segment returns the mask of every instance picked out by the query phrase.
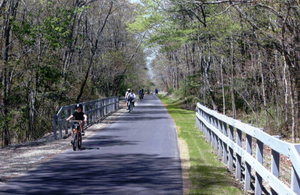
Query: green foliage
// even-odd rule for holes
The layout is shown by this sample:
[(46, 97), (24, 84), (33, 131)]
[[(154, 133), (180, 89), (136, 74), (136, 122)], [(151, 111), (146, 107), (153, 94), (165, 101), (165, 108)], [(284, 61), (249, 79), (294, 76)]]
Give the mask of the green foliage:
[(62, 76), (61, 72), (57, 69), (54, 69), (53, 66), (47, 65), (49, 66), (40, 67), (40, 69), (38, 70), (41, 75), (42, 78), (46, 80), (48, 80), (54, 82), (58, 82), (61, 76)]
[(131, 23), (128, 23), (128, 29), (131, 31), (136, 32), (142, 32), (146, 31), (151, 30), (159, 26), (159, 24), (163, 23), (165, 17), (164, 16), (165, 13), (161, 11), (161, 1), (157, 0), (141, 0), (141, 7), (139, 7), (137, 14), (135, 17), (135, 21)]
[(28, 20), (26, 21), (22, 21), (20, 22), (16, 21), (12, 21), (12, 31), (14, 32), (15, 36), (17, 36), (19, 40), (22, 44), (30, 46), (35, 44), (36, 40), (35, 39), (35, 30), (36, 26), (35, 26)]
[(44, 33), (44, 37), (47, 41), (48, 40), (49, 45), (54, 49), (58, 48), (62, 48), (64, 45), (64, 43), (68, 42), (68, 36), (70, 32), (69, 26), (71, 22), (67, 11), (63, 11), (62, 14), (55, 17), (47, 17), (44, 19), (44, 23), (43, 30), (45, 34)]

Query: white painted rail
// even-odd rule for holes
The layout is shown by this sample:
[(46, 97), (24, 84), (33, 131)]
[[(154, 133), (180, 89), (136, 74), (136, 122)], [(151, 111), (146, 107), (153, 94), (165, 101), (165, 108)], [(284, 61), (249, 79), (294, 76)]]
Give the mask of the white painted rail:
[[(197, 127), (203, 132), (207, 141), (210, 142), (213, 148), (218, 151), (218, 155), (222, 158), (223, 163), (227, 166), (230, 171), (235, 171), (236, 178), (244, 182), (244, 192), (251, 190), (251, 178), (255, 178), (254, 191), (257, 195), (262, 194), (263, 186), (263, 181), (267, 183), (271, 188), (271, 194), (288, 195), (300, 195), (300, 181), (299, 177), (300, 173), (300, 144), (293, 144), (282, 141), (277, 138), (266, 133), (259, 129), (243, 123), (239, 121), (221, 114), (206, 107), (199, 103), (197, 104), (196, 119)], [(292, 164), (291, 173), (291, 182), (289, 187), (280, 180), (279, 181), (280, 154), (288, 157)], [(264, 165), (263, 158), (263, 151), (264, 145), (268, 146), (272, 150), (271, 161), (271, 168), (270, 172)], [(252, 138), (256, 140), (256, 148), (252, 148)], [(255, 149), (255, 158), (252, 154), (253, 149)], [(242, 146), (242, 142), (245, 142), (245, 150)]]
[[(117, 97), (110, 97), (104, 99), (96, 100), (89, 102), (82, 103), (83, 107), (83, 111), (86, 115), (87, 113), (88, 121), (88, 125), (92, 124), (96, 122), (107, 115), (119, 109), (119, 98)], [(63, 138), (62, 137), (62, 133), (63, 125), (65, 130), (65, 134), (68, 134), (68, 131), (69, 127), (71, 132), (71, 130), (72, 124), (68, 124), (66, 120), (70, 115), (74, 113), (76, 104), (72, 105), (61, 107), (57, 114), (54, 115), (53, 120), (53, 130), (55, 139), (57, 139), (57, 128), (59, 131), (59, 139)]]

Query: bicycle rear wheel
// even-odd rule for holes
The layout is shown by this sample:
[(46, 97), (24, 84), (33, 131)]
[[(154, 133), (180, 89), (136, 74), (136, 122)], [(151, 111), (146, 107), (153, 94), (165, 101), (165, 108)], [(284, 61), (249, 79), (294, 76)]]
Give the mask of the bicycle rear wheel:
[(83, 135), (79, 134), (78, 141), (78, 149), (81, 149), (82, 143), (82, 136)]
[(131, 101), (130, 106), (130, 113), (134, 112), (133, 111), (133, 103)]
[(73, 143), (73, 150), (76, 151), (76, 150), (78, 146), (77, 132), (74, 136)]

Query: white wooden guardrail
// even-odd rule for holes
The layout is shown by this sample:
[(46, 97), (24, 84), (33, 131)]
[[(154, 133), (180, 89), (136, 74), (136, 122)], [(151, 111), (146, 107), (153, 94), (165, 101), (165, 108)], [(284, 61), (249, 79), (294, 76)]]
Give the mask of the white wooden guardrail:
[[(235, 171), (236, 178), (244, 182), (244, 192), (251, 190), (251, 178), (255, 178), (254, 190), (256, 195), (262, 194), (263, 186), (263, 182), (265, 182), (270, 186), (272, 195), (276, 194), (283, 195), (293, 195), (300, 194), (300, 181), (299, 177), (300, 173), (300, 144), (293, 144), (282, 141), (277, 138), (266, 133), (259, 129), (243, 123), (242, 122), (218, 113), (198, 103), (197, 106), (196, 119), (197, 127), (204, 133), (206, 141), (210, 142), (213, 148), (218, 151), (218, 155), (222, 158), (223, 163), (227, 166), (230, 171)], [(290, 188), (279, 179), (280, 155), (288, 157), (292, 164), (291, 173), (291, 177)], [(263, 151), (264, 145), (268, 146), (272, 150), (271, 161), (271, 168), (270, 172), (264, 165), (263, 158)], [(252, 148), (252, 138), (256, 140), (256, 148)], [(245, 140), (245, 148), (244, 150), (241, 143)], [(251, 152), (255, 150), (255, 157)], [(244, 168), (242, 163), (244, 163)]]
[[(88, 120), (87, 125), (92, 124), (96, 122), (107, 115), (119, 109), (119, 98), (117, 97), (110, 97), (104, 99), (96, 100), (89, 102), (82, 103), (83, 107), (83, 112), (88, 115), (87, 116)], [(53, 120), (53, 130), (55, 139), (57, 139), (57, 128), (59, 131), (59, 139), (63, 138), (62, 137), (62, 132), (63, 126), (65, 130), (65, 134), (68, 134), (68, 129), (69, 127), (71, 132), (72, 124), (68, 124), (66, 120), (69, 116), (75, 112), (75, 103), (74, 105), (72, 105), (61, 107), (57, 114), (54, 115)]]

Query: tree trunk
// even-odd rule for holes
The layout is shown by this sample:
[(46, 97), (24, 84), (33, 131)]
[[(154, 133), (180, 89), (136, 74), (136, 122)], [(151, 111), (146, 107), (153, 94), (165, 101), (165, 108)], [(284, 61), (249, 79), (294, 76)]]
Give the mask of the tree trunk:
[(91, 67), (93, 63), (94, 57), (98, 49), (98, 42), (100, 34), (102, 33), (106, 25), (107, 21), (109, 17), (112, 12), (113, 5), (113, 1), (111, 1), (110, 4), (110, 8), (108, 13), (107, 14), (103, 24), (99, 30), (98, 30), (96, 39), (94, 45), (92, 42), (91, 47), (92, 45), (91, 51), (91, 55), (88, 68), (86, 74), (85, 79), (82, 84), (81, 87), (79, 95), (77, 97), (77, 103), (81, 102), (80, 101), (80, 99), (83, 93), (83, 91), (87, 81)]
[(270, 128), (269, 127), (269, 121), (267, 107), (266, 93), (265, 90), (265, 82), (263, 68), (263, 64), (262, 62), (260, 53), (258, 55), (260, 56), (258, 58), (259, 62), (258, 62), (260, 65), (260, 70), (262, 82), (261, 84), (262, 92), (263, 100), (263, 104), (265, 112), (266, 118), (266, 129)]
[[(2, 16), (5, 18), (4, 35), (3, 39), (5, 40), (4, 45), (2, 49), (3, 53), (3, 66), (1, 74), (2, 78), (1, 101), (0, 99), (1, 107), (1, 112), (4, 119), (4, 125), (3, 129), (4, 133), (4, 146), (11, 144), (10, 135), (7, 118), (8, 112), (8, 105), (9, 107), (8, 97), (7, 97), (10, 90), (10, 79), (8, 78), (9, 72), (8, 62), (9, 60), (10, 43), (11, 27), (11, 17), (15, 18), (15, 13), (18, 6), (19, 0), (16, 1), (12, 0), (8, 3), (8, 11), (6, 16)], [(1, 6), (4, 6), (6, 2), (4, 0)]]
[(224, 61), (223, 56), (221, 60), (220, 66), (221, 74), (220, 72), (221, 76), (222, 91), (223, 105), (223, 114), (226, 115), (226, 106), (225, 102), (226, 104), (225, 99), (225, 94), (224, 85), (223, 70), (223, 59)]
[(234, 73), (235, 69), (234, 56), (234, 51), (233, 38), (232, 36), (231, 45), (231, 75), (230, 79), (231, 93), (232, 109), (232, 118), (236, 119), (236, 107), (235, 103), (234, 88)]

